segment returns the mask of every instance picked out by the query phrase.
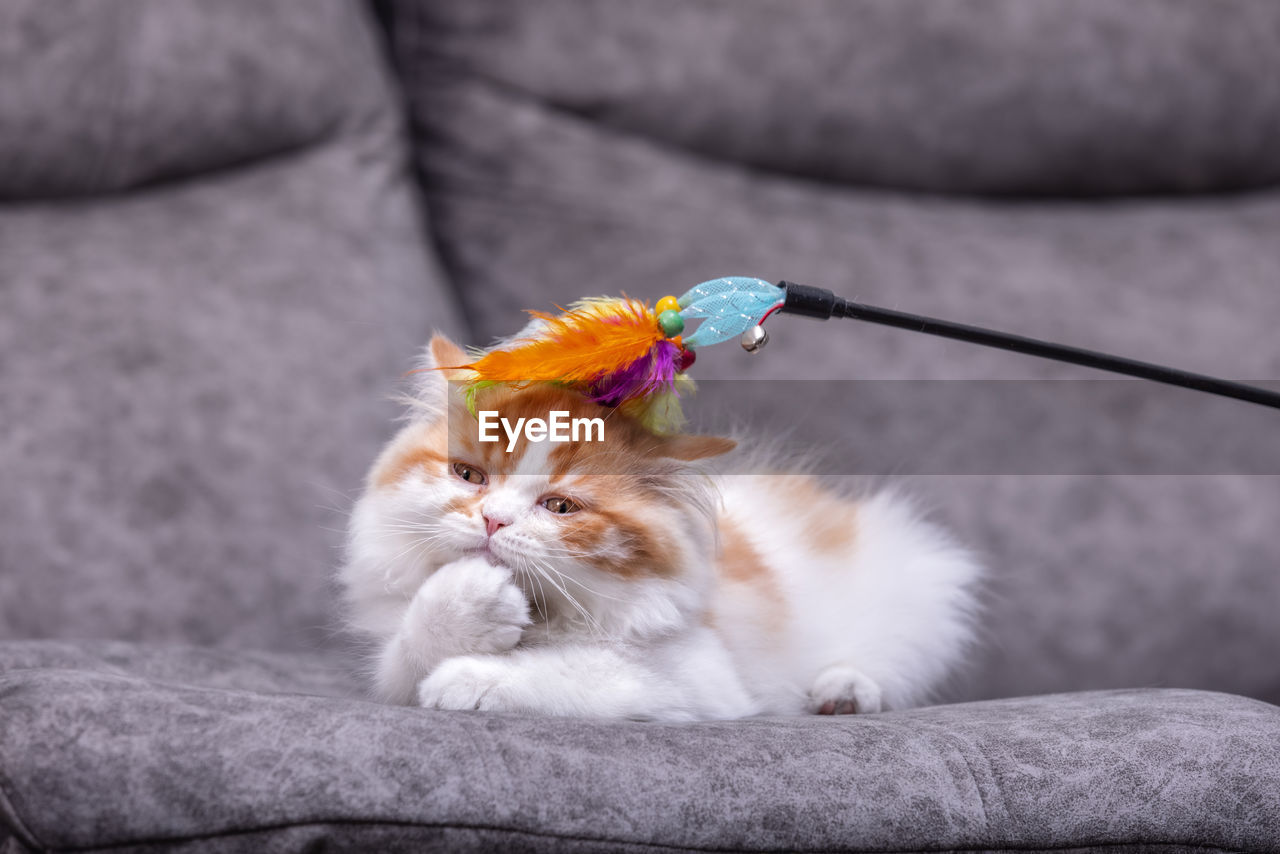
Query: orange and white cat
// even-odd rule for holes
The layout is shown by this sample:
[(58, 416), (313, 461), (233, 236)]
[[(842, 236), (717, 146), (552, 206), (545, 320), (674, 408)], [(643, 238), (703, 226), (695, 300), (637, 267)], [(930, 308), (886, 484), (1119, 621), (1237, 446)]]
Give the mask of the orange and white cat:
[[(543, 416), (554, 410), (607, 421), (602, 441), (523, 443), (508, 453), (506, 442), (478, 442), (475, 419), (441, 371), (426, 370), (407, 424), (377, 459), (351, 520), (348, 557), (340, 575), (351, 624), (375, 642), (374, 682), (380, 699), (430, 708), (665, 720), (727, 719), (760, 714), (867, 713), (919, 705), (953, 668), (970, 643), (979, 565), (944, 533), (890, 492), (856, 500), (837, 496), (802, 474), (714, 474), (701, 462), (733, 450), (732, 440), (700, 435), (657, 436), (616, 410), (602, 408), (574, 392), (546, 384), (486, 389), (483, 406), (510, 418)], [(428, 367), (458, 365), (469, 359), (456, 345), (437, 335), (428, 347)]]

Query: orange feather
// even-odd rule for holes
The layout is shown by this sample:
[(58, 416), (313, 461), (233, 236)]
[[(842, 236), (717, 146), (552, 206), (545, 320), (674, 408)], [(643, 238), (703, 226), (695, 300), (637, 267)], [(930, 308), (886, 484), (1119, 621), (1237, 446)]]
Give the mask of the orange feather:
[(475, 372), (474, 382), (590, 382), (620, 369), (645, 356), (663, 336), (647, 303), (629, 298), (597, 298), (576, 302), (571, 310), (557, 316), (534, 311), (528, 313), (546, 323), (533, 337), (518, 340), (513, 347), (494, 350), (465, 367)]

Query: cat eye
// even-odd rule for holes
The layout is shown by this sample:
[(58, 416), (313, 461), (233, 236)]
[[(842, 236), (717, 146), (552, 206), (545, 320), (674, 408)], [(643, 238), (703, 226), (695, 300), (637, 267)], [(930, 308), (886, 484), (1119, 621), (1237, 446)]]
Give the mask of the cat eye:
[(452, 471), (460, 478), (465, 481), (478, 485), (483, 485), (487, 482), (487, 478), (484, 472), (478, 468), (462, 462), (456, 462), (452, 464)]
[(558, 514), (568, 514), (576, 512), (582, 509), (579, 504), (570, 499), (562, 497), (550, 497), (545, 499), (541, 502), (542, 506), (553, 513)]

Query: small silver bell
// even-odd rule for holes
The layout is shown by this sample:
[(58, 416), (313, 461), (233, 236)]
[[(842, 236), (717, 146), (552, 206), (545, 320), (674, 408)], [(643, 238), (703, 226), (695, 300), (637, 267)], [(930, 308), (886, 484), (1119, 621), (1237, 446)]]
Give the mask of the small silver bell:
[(740, 336), (740, 343), (743, 349), (749, 353), (755, 353), (762, 349), (768, 342), (769, 338), (767, 331), (761, 325), (757, 325), (747, 330)]

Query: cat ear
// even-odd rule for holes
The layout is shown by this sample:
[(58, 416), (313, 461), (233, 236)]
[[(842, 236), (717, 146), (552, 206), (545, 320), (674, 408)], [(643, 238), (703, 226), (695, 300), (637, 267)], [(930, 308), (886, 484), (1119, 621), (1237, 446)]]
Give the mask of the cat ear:
[(448, 374), (448, 371), (437, 371), (442, 368), (456, 367), (468, 364), (472, 360), (463, 349), (442, 333), (435, 333), (427, 347), (428, 367), (442, 374)]
[(657, 450), (658, 455), (684, 461), (694, 461), (721, 455), (732, 451), (738, 443), (731, 439), (717, 436), (690, 434), (680, 434), (665, 438)]
[(436, 332), (423, 352), (418, 370), (414, 372), (416, 380), (412, 402), (429, 413), (444, 411), (450, 398), (450, 387), (465, 379), (467, 372), (463, 370), (447, 370), (469, 363), (472, 359), (465, 351), (445, 335)]

